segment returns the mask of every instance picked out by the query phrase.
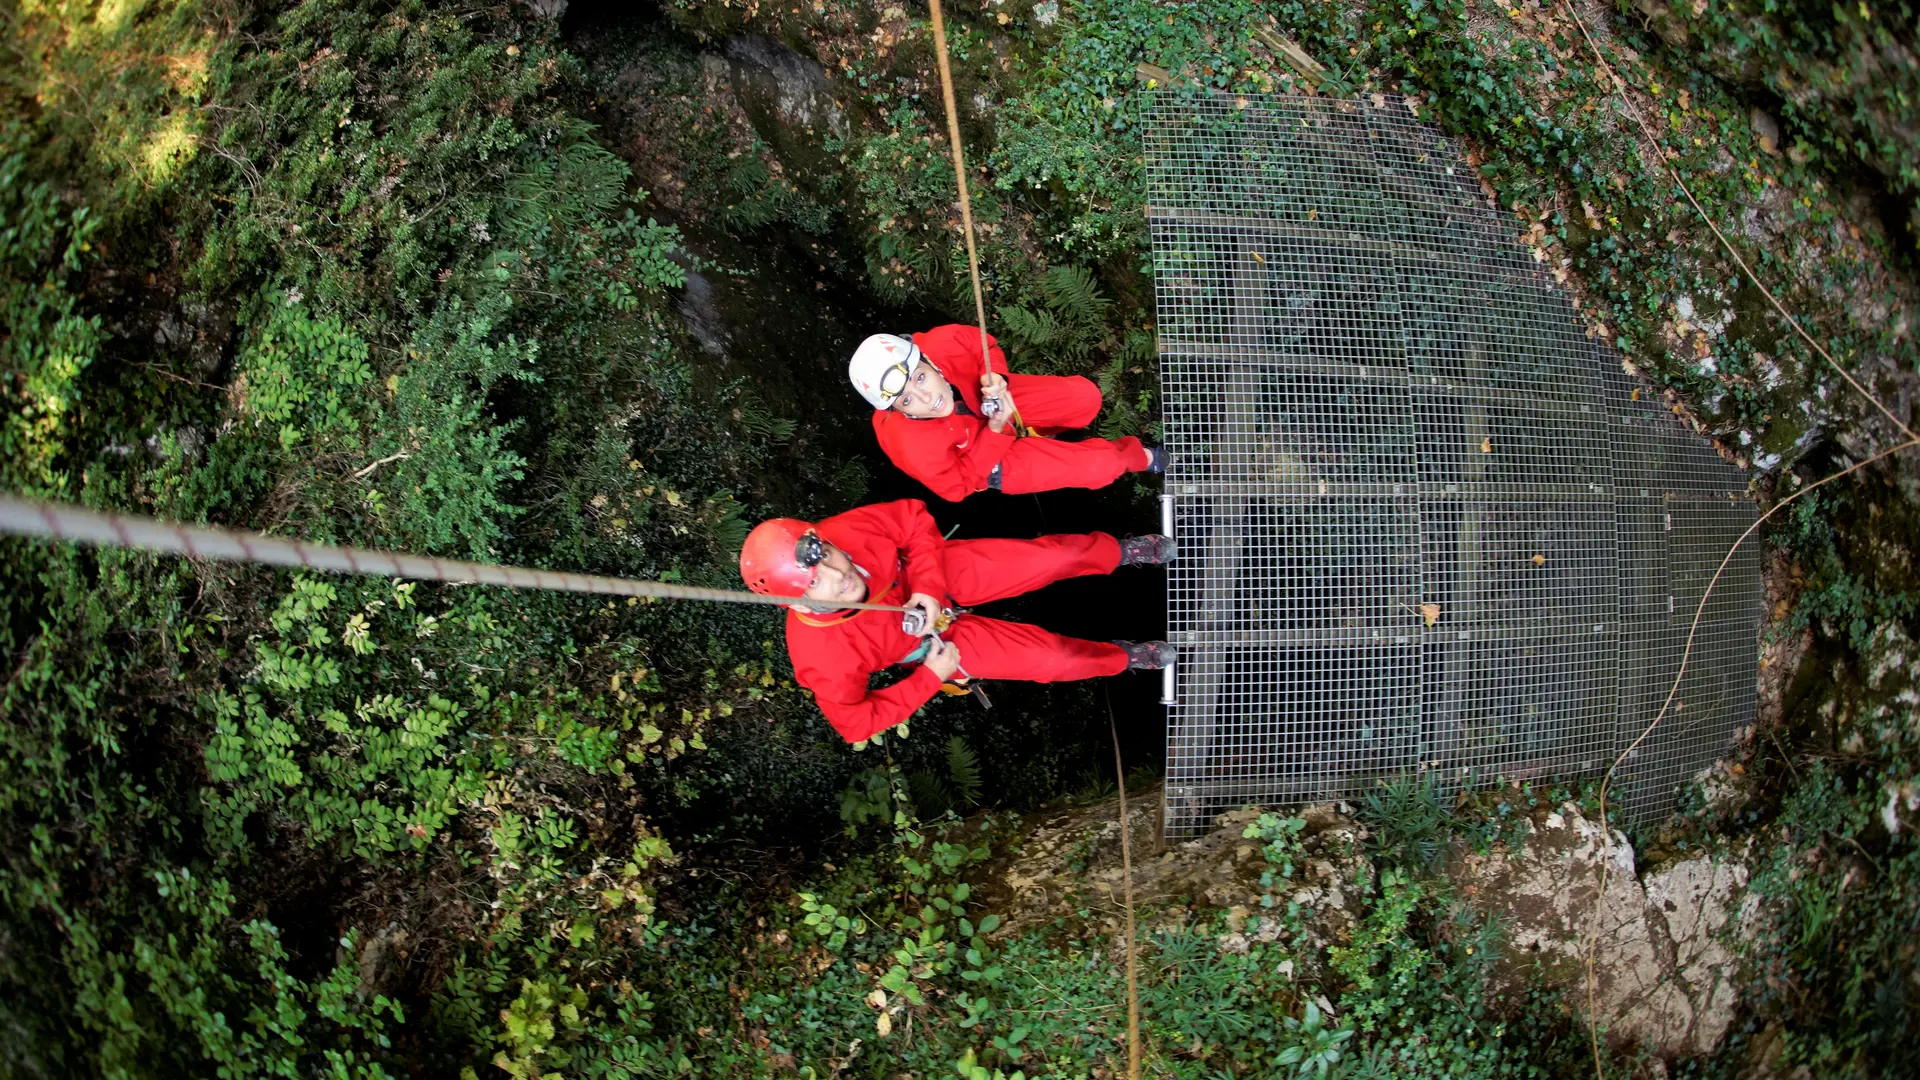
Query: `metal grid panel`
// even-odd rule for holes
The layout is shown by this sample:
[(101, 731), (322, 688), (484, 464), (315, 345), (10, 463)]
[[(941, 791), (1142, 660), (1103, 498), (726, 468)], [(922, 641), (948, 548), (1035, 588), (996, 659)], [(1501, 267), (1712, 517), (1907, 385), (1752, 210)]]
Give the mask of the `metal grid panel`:
[[(1168, 477), (1183, 554), (1169, 574), (1169, 631), (1183, 651), (1168, 729), (1168, 831), (1190, 832), (1230, 805), (1354, 794), (1390, 770), (1435, 769), (1448, 785), (1602, 769), (1658, 709), (1678, 661), (1675, 608), (1703, 589), (1702, 553), (1723, 551), (1754, 514), (1741, 475), (1633, 390), (1614, 356), (1588, 337), (1568, 300), (1513, 239), (1450, 143), (1395, 101), (1381, 108), (1323, 99), (1212, 97), (1163, 107), (1148, 130), (1149, 217), (1155, 263)], [(1631, 807), (1658, 810), (1751, 712), (1758, 587), (1757, 556), (1720, 584), (1682, 690), (1687, 721), (1656, 732), (1626, 769)]]

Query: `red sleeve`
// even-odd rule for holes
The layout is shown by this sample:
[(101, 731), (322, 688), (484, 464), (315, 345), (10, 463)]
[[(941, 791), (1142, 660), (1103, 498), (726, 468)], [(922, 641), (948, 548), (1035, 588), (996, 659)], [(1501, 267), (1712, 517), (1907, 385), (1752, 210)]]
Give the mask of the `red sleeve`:
[(944, 571), (944, 550), (946, 541), (923, 501), (910, 499), (880, 505), (874, 509), (885, 510), (892, 524), (890, 538), (899, 546), (905, 561), (903, 579), (908, 593), (925, 592), (943, 603), (949, 598)]
[(995, 433), (982, 423), (965, 450), (954, 449), (946, 422), (934, 420), (915, 420), (889, 410), (874, 412), (873, 425), (883, 452), (902, 470), (922, 483), (938, 496), (954, 503), (987, 488), (990, 471), (999, 464), (1016, 437), (1010, 430)]
[(815, 683), (796, 666), (796, 680), (813, 691), (823, 714), (838, 733), (850, 743), (857, 743), (907, 720), (939, 691), (942, 681), (929, 669), (921, 665), (908, 677), (884, 690), (867, 691), (868, 677), (864, 672), (857, 679), (831, 678)]
[[(946, 324), (916, 336), (916, 344), (933, 359), (950, 381), (966, 380), (968, 386), (977, 386), (980, 378), (980, 332), (977, 326), (961, 324)], [(1005, 352), (990, 333), (987, 337), (989, 369), (1002, 375), (1009, 374)]]

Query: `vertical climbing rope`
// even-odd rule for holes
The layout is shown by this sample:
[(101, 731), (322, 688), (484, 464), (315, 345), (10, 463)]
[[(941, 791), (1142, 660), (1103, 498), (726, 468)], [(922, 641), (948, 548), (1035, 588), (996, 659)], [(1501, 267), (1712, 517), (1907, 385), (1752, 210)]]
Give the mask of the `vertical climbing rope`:
[(975, 306), (984, 371), (989, 370), (989, 348), (984, 309), (984, 298), (978, 265), (978, 259), (970, 205), (970, 191), (967, 178), (945, 36), (943, 13), (940, 0), (929, 0), (930, 16), (949, 137), (950, 148), (954, 167), (972, 290)]
[[(990, 350), (984, 308), (984, 298), (971, 211), (971, 201), (945, 36), (943, 13), (940, 0), (929, 0), (930, 17), (956, 183), (973, 298), (975, 305), (983, 372), (991, 370)], [(1009, 422), (1021, 436), (1028, 432), (1016, 411)]]
[(1123, 898), (1125, 914), (1126, 951), (1125, 956), (1128, 992), (1128, 1080), (1139, 1080), (1141, 1065), (1141, 1048), (1139, 1035), (1140, 1013), (1136, 972), (1137, 962), (1135, 943), (1136, 932), (1130, 854), (1129, 827), (1125, 785), (1125, 773), (1110, 696), (1103, 684), (1115, 757), (1121, 848), (1123, 864)]

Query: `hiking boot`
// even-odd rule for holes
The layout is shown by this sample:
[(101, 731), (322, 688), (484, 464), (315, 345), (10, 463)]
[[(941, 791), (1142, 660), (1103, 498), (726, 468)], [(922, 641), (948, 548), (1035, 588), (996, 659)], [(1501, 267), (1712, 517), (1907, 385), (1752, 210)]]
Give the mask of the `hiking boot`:
[(1129, 670), (1160, 670), (1177, 660), (1177, 651), (1174, 646), (1164, 641), (1133, 642), (1115, 641), (1127, 654)]
[(1176, 542), (1170, 537), (1158, 534), (1150, 534), (1143, 536), (1132, 536), (1121, 539), (1121, 566), (1144, 565), (1164, 565), (1176, 557)]

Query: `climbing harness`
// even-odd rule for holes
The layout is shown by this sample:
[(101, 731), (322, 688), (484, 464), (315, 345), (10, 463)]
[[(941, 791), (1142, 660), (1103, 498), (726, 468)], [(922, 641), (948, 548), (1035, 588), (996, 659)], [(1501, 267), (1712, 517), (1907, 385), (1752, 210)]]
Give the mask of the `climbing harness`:
[[(923, 660), (936, 640), (950, 627), (964, 611), (945, 606), (938, 613), (929, 628), (924, 612), (918, 608), (907, 608), (902, 621), (902, 628), (905, 633), (922, 639), (918, 646), (900, 662), (904, 664)], [(942, 692), (951, 696), (972, 695), (982, 708), (990, 711), (992, 704), (980, 682), (962, 668), (957, 669), (955, 677), (945, 680), (941, 687)]]

